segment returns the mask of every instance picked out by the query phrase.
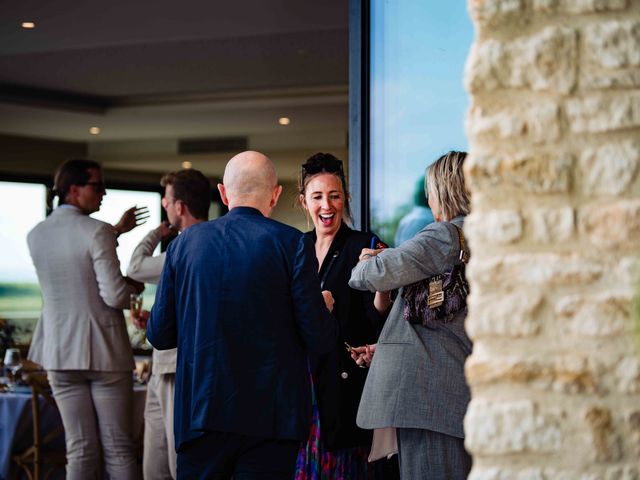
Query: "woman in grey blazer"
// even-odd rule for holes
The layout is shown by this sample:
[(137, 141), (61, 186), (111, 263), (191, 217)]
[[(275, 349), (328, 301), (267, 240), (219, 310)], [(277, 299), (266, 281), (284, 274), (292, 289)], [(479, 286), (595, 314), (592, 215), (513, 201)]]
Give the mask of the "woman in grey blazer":
[(127, 479), (140, 478), (130, 438), (133, 358), (122, 310), (128, 307), (130, 294), (141, 292), (143, 286), (122, 276), (116, 253), (116, 231), (112, 226), (88, 216), (98, 210), (105, 192), (100, 165), (92, 160), (67, 160), (55, 175), (55, 190), (60, 200), (60, 206), (30, 232), (27, 239), (31, 256), (36, 269), (43, 296), (43, 310), (39, 326), (40, 338), (33, 341), (30, 358), (42, 364), (46, 369), (63, 422), (67, 451), (67, 479), (94, 479), (98, 472), (101, 445), (108, 478)]
[[(395, 427), (402, 479), (465, 479), (471, 469), (471, 458), (464, 448), (463, 418), (471, 396), (464, 375), (464, 363), (473, 346), (464, 329), (466, 306), (448, 315), (446, 319), (425, 326), (411, 323), (405, 319), (405, 286), (451, 271), (454, 266), (460, 264), (461, 248), (466, 249), (460, 235), (464, 217), (469, 211), (469, 197), (465, 187), (462, 168), (466, 154), (462, 152), (449, 152), (429, 167), (427, 175), (428, 200), (436, 220), (400, 246), (383, 250), (363, 249), (360, 261), (353, 271), (349, 285), (357, 289), (384, 292), (400, 289), (376, 346), (356, 349), (353, 356), (357, 363), (367, 362), (373, 356), (358, 412), (357, 423), (361, 428), (376, 429)], [(377, 304), (382, 308), (391, 301), (386, 294), (377, 293)]]

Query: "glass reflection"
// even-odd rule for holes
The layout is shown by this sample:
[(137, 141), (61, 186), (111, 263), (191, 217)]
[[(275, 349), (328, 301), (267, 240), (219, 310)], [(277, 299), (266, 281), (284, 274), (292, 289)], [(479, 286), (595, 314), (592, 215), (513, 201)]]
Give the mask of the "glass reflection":
[(464, 129), (464, 118), (468, 103), (468, 96), (463, 87), (464, 64), (473, 39), (473, 28), (463, 1), (450, 2), (401, 0), (395, 3), (385, 0), (371, 0), (371, 85), (370, 204), (371, 228), (387, 243), (395, 244), (407, 238), (409, 230), (396, 234), (401, 221), (412, 224), (412, 232), (420, 218), (426, 222), (432, 220), (425, 199), (416, 197), (416, 186), (424, 175), (426, 166), (451, 149), (468, 150)]

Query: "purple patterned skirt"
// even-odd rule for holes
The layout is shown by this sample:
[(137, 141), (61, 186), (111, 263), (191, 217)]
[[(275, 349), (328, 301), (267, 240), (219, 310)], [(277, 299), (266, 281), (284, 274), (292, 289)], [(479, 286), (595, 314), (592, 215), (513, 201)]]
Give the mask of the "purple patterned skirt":
[(368, 480), (374, 478), (374, 473), (368, 461), (370, 447), (356, 447), (325, 451), (322, 446), (320, 418), (313, 380), (311, 377), (312, 399), (312, 409), (313, 413), (311, 429), (307, 442), (301, 446), (296, 463), (295, 480)]

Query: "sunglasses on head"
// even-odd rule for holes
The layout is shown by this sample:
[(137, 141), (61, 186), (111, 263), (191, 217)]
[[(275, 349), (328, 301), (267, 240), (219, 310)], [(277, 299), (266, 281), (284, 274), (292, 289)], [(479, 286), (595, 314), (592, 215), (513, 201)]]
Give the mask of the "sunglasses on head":
[(343, 165), (342, 161), (338, 159), (323, 159), (315, 162), (302, 165), (302, 174), (303, 178), (307, 175), (314, 175), (320, 173), (337, 173), (341, 176), (344, 177)]

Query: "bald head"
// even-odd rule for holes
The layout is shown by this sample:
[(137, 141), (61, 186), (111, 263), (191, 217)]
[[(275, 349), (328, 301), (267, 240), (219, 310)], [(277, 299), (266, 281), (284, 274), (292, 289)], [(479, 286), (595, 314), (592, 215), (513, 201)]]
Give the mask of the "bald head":
[(247, 151), (239, 154), (230, 159), (225, 168), (223, 183), (219, 188), (224, 202), (231, 208), (238, 206), (249, 206), (260, 209), (266, 217), (277, 202), (281, 189), (277, 184), (277, 177), (274, 165), (268, 157), (258, 152), (252, 151)]

